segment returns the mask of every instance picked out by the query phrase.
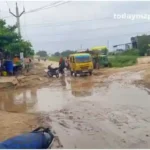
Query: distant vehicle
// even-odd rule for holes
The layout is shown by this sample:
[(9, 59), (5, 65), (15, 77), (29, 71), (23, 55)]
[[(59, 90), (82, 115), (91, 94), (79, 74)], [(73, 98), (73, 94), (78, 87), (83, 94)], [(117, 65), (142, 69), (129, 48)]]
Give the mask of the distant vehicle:
[(89, 50), (81, 50), (80, 53), (87, 53), (91, 54), (93, 61), (94, 70), (95, 69), (101, 67), (99, 66), (103, 67), (107, 67), (111, 66), (108, 59), (107, 52), (107, 47), (105, 46), (95, 46), (97, 47), (93, 47)]
[(77, 54), (73, 54), (69, 56), (69, 61), (70, 65), (69, 63), (71, 74), (72, 75), (74, 74), (76, 77), (78, 73), (79, 74), (81, 75), (84, 74), (88, 74), (92, 75), (93, 67), (92, 56), (90, 54), (86, 53), (75, 53)]

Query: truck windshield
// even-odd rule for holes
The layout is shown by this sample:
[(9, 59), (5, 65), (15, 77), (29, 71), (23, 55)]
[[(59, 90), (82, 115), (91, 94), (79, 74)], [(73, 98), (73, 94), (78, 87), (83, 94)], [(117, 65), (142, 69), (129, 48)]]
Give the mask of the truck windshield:
[(76, 56), (75, 58), (77, 63), (90, 62), (91, 60), (91, 56), (87, 55), (84, 55), (80, 56)]

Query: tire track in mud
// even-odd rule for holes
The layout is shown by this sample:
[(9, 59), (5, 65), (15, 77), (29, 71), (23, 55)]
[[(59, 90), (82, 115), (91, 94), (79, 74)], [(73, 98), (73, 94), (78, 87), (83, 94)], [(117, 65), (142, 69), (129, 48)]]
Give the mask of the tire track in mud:
[[(78, 134), (83, 138), (78, 139), (82, 141), (86, 135), (93, 138), (98, 134), (98, 137), (102, 140), (101, 142), (107, 144), (105, 145), (101, 145), (101, 143), (100, 143), (93, 148), (97, 148), (127, 148), (131, 146), (132, 144), (137, 143), (142, 140), (145, 139), (144, 143), (147, 143), (147, 137), (149, 137), (150, 133), (149, 131), (150, 127), (150, 120), (149, 116), (145, 118), (145, 112), (146, 114), (150, 111), (143, 111), (143, 108), (141, 108), (135, 107), (133, 110), (133, 107), (130, 108), (126, 106), (117, 106), (119, 107), (113, 109), (111, 108), (104, 108), (100, 107), (99, 109), (92, 108), (95, 110), (91, 110), (92, 106), (89, 107), (90, 111), (89, 110), (87, 104), (84, 103), (84, 107), (87, 109), (82, 109), (82, 108), (78, 106), (80, 111), (75, 110), (70, 106), (71, 111), (67, 110), (61, 110), (58, 116), (58, 114), (53, 116), (54, 120), (52, 119), (55, 125), (59, 126), (60, 129), (64, 131), (63, 137), (67, 138), (66, 134), (70, 138), (77, 139), (73, 137), (72, 138), (71, 134), (76, 133), (75, 135)], [(77, 148), (80, 148), (77, 142), (72, 141)], [(84, 148), (88, 148), (86, 145), (82, 145)], [(94, 143), (93, 139), (92, 141), (89, 141)], [(140, 133), (135, 133), (138, 131)], [(73, 144), (72, 147), (73, 149)]]
[[(54, 127), (58, 133), (61, 140), (64, 145), (64, 148), (132, 148), (140, 146), (140, 148), (146, 148), (150, 147), (149, 143), (150, 139), (149, 137), (150, 133), (150, 111), (149, 107), (145, 106), (141, 106), (138, 104), (134, 104), (135, 98), (133, 103), (124, 102), (122, 103), (116, 103), (111, 102), (111, 97), (105, 100), (105, 96), (110, 92), (112, 84), (116, 84), (118, 89), (118, 94), (120, 89), (129, 88), (136, 86), (132, 85), (132, 81), (141, 79), (140, 74), (142, 72), (124, 72), (126, 73), (121, 73), (116, 76), (112, 76), (105, 80), (105, 88), (104, 85), (94, 91), (97, 91), (97, 95), (84, 98), (80, 101), (71, 102), (59, 111), (55, 111), (51, 113), (52, 123)], [(102, 88), (104, 92), (107, 88), (107, 92), (100, 94)], [(132, 100), (130, 95), (129, 97), (131, 101)], [(108, 82), (109, 86), (107, 87)], [(98, 100), (102, 98), (102, 100)]]

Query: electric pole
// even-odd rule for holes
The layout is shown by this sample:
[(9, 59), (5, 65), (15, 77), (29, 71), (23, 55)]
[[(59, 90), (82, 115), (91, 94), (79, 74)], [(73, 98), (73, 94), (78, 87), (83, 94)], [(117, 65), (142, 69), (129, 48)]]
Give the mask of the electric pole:
[(18, 29), (18, 33), (20, 37), (21, 35), (20, 22), (20, 18), (25, 12), (25, 7), (23, 11), (21, 11), (23, 12), (19, 14), (19, 11), (18, 6), (16, 1), (16, 14), (12, 13), (10, 9), (9, 10), (10, 14), (12, 14), (17, 20), (16, 25)]

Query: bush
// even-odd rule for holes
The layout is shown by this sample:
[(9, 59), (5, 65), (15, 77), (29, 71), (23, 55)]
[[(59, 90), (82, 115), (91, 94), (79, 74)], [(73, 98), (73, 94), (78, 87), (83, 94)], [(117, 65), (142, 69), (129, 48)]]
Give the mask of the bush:
[(112, 67), (121, 67), (130, 66), (136, 64), (137, 60), (137, 57), (139, 56), (125, 56), (119, 55), (117, 56), (112, 56), (108, 58), (110, 63), (111, 63)]
[(139, 56), (139, 50), (137, 49), (131, 49), (126, 51), (125, 51), (120, 55), (129, 56)]

